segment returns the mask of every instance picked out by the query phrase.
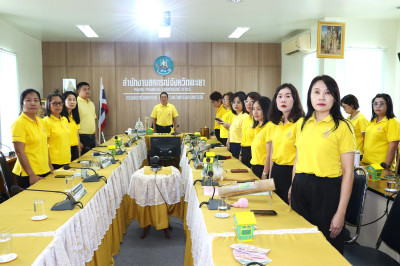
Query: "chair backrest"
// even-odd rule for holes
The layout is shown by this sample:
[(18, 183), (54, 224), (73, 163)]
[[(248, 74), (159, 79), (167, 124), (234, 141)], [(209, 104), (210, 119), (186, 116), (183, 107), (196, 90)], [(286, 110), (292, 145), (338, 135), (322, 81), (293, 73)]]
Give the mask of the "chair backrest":
[(400, 192), (398, 192), (390, 210), (386, 221), (383, 227), (380, 235), (377, 242), (376, 247), (378, 249), (382, 241), (387, 245), (398, 253), (400, 253)]
[(364, 204), (366, 195), (367, 185), (367, 174), (363, 169), (359, 175), (357, 170), (354, 173), (354, 179), (351, 197), (350, 197), (348, 205), (346, 212), (345, 221), (349, 224), (357, 227), (355, 236), (350, 240), (345, 243), (351, 243), (355, 242), (359, 235), (361, 227), (362, 220), (364, 209)]
[(11, 186), (15, 185), (15, 181), (13, 177), (13, 175), (9, 167), (6, 159), (3, 153), (1, 151), (0, 153), (0, 171), (2, 176), (3, 182), (8, 198), (10, 198), (10, 190)]

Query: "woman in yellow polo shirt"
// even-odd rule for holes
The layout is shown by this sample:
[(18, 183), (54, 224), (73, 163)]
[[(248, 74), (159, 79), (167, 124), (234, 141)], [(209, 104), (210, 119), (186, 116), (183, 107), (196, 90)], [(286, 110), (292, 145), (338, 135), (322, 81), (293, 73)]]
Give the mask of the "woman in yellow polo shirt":
[(22, 113), (16, 120), (11, 127), (12, 139), (17, 158), (13, 171), (17, 178), (18, 185), (23, 188), (27, 188), (46, 176), (53, 170), (49, 157), (47, 143), (47, 136), (43, 120), (35, 115), (40, 107), (40, 93), (33, 89), (26, 89), (21, 93), (20, 102)]
[(266, 146), (270, 145), (271, 131), (271, 123), (268, 122), (268, 118), (267, 114), (270, 107), (271, 101), (268, 97), (261, 97), (253, 103), (253, 121), (254, 119), (253, 127), (255, 130), (255, 135), (251, 145), (251, 168), (254, 174), (261, 179), (266, 179), (269, 168), (270, 154), (266, 151), (270, 149)]
[(365, 134), (366, 129), (368, 122), (368, 121), (365, 117), (359, 110), (359, 106), (358, 99), (353, 95), (350, 94), (345, 96), (341, 99), (341, 105), (346, 113), (350, 115), (346, 118), (346, 119), (352, 123), (354, 127), (354, 131), (356, 139), (357, 146), (357, 150), (360, 151), (361, 156), (363, 154), (363, 150)]
[(270, 172), (270, 178), (274, 178), (275, 188), (275, 193), (288, 204), (288, 193), (292, 180), (292, 174), (296, 151), (295, 143), (296, 137), (297, 127), (301, 126), (303, 120), (304, 114), (297, 89), (291, 84), (286, 83), (279, 86), (275, 92), (269, 112), (269, 119), (272, 124), (271, 149), (269, 152), (271, 153)]
[(246, 98), (246, 94), (241, 91), (234, 93), (232, 104), (232, 112), (237, 116), (233, 120), (231, 124), (229, 129), (229, 133), (227, 143), (227, 147), (235, 158), (239, 159), (241, 149), (242, 133), (242, 128), (243, 122), (248, 115), (247, 111), (246, 111), (244, 102)]
[(216, 113), (216, 117), (214, 128), (215, 135), (218, 141), (222, 141), (220, 139), (220, 127), (221, 127), (220, 123), (218, 123), (217, 119), (221, 119), (222, 117), (227, 111), (224, 106), (222, 102), (223, 97), (221, 93), (217, 91), (215, 91), (209, 95), (211, 96), (209, 97), (213, 106), (217, 109)]
[(67, 118), (69, 125), (71, 134), (71, 161), (75, 160), (81, 156), (81, 150), (79, 134), (80, 124), (80, 119), (78, 107), (77, 102), (77, 93), (70, 91), (66, 91), (63, 95), (63, 104), (64, 102), (63, 109), (61, 115)]
[(67, 164), (71, 163), (71, 134), (69, 124), (67, 118), (61, 115), (63, 107), (63, 101), (61, 95), (56, 93), (52, 93), (47, 97), (46, 108), (46, 115), (47, 115), (44, 119), (43, 118), (48, 138), (48, 147), (51, 161), (53, 165), (54, 169), (58, 169)]
[(221, 122), (217, 120), (217, 123), (221, 125), (220, 130), (220, 142), (224, 145), (226, 146), (227, 139), (229, 134), (229, 128), (233, 120), (236, 115), (232, 113), (231, 107), (231, 103), (233, 99), (233, 94), (232, 92), (228, 92), (223, 95), (223, 100), (222, 98), (223, 106), (226, 110), (227, 110), (223, 116), (221, 118)]
[(239, 157), (239, 160), (248, 167), (251, 168), (251, 145), (254, 138), (255, 132), (255, 128), (253, 128), (253, 123), (254, 125), (252, 110), (254, 101), (260, 98), (261, 96), (257, 91), (248, 93), (244, 102), (245, 104), (245, 108), (249, 115), (244, 119), (242, 127), (242, 134), (241, 149)]
[(302, 125), (298, 127), (295, 145), (297, 149), (294, 167), (294, 175), (291, 188), (288, 194), (289, 201), (293, 209), (311, 223), (317, 226), (327, 239), (339, 252), (343, 253), (344, 245), (344, 235), (343, 228), (346, 211), (352, 188), (354, 176), (354, 155), (356, 144), (352, 125), (340, 113), (340, 94), (338, 86), (335, 80), (329, 76), (323, 75), (313, 79), (308, 90), (307, 105), (308, 111)]
[[(383, 93), (375, 96), (372, 101), (372, 116), (371, 120), (368, 124), (366, 129), (364, 147), (364, 153), (362, 163), (366, 165), (375, 164), (380, 164), (384, 162), (393, 170), (395, 170), (395, 155), (400, 139), (400, 126), (398, 121), (393, 112), (393, 105), (391, 97), (387, 94)], [(389, 170), (384, 170), (383, 175), (390, 175), (392, 174)]]

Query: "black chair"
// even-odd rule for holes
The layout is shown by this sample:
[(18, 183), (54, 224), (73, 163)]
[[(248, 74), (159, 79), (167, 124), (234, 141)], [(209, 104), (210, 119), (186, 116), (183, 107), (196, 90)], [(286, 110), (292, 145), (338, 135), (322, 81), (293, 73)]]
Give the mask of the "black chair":
[(10, 190), (13, 185), (16, 185), (15, 182), (13, 175), (8, 165), (6, 158), (2, 152), (0, 152), (0, 172), (2, 176), (3, 182), (5, 188), (5, 192), (3, 196), (5, 199), (9, 199), (11, 196)]
[(368, 188), (367, 184), (367, 180), (368, 174), (363, 168), (356, 168), (354, 172), (354, 180), (353, 185), (352, 192), (347, 208), (345, 219), (346, 225), (356, 227), (356, 234), (351, 238), (350, 233), (346, 228), (346, 235), (347, 235), (345, 243), (348, 244), (352, 244), (356, 241), (359, 236), (361, 228), (362, 219), (364, 211), (364, 206), (367, 188)]
[(398, 253), (400, 253), (400, 191), (396, 197), (394, 201), (391, 209), (389, 213), (386, 221), (383, 227), (375, 248), (368, 247), (356, 245), (345, 245), (344, 252), (343, 256), (353, 265), (383, 265), (387, 266), (394, 265), (400, 265), (397, 261), (382, 251), (378, 250), (382, 241), (388, 246), (392, 249)]

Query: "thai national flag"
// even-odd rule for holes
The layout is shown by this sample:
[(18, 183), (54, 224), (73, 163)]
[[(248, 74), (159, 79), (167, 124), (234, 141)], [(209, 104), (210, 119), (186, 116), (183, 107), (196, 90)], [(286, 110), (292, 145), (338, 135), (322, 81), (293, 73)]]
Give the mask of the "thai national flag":
[(99, 113), (99, 124), (100, 132), (104, 132), (103, 131), (106, 125), (106, 116), (108, 112), (108, 107), (106, 99), (105, 91), (102, 80), (102, 76), (101, 78), (100, 85), (100, 94)]

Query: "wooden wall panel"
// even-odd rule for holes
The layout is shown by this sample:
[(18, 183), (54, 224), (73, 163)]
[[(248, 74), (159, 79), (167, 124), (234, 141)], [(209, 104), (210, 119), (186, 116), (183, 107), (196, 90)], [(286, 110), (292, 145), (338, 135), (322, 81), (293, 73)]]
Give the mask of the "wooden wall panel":
[(269, 97), (272, 99), (274, 93), (277, 87), (280, 86), (281, 82), (281, 67), (260, 67), (259, 70), (259, 91), (261, 95)]
[(43, 95), (41, 95), (42, 98), (46, 98), (48, 94), (54, 92), (55, 89), (60, 89), (61, 92), (63, 89), (62, 79), (66, 77), (66, 67), (43, 67)]
[[(86, 81), (91, 85), (92, 91), (91, 98), (98, 109), (100, 79), (102, 75), (110, 111), (107, 117), (107, 124), (105, 134), (107, 138), (124, 131), (129, 127), (133, 128), (139, 117), (142, 121), (145, 117), (150, 117), (153, 107), (160, 103), (159, 95), (164, 88), (171, 96), (178, 92), (168, 90), (169, 86), (152, 86), (160, 91), (146, 91), (147, 86), (136, 86), (144, 89), (143, 93), (153, 93), (155, 100), (143, 100), (127, 101), (125, 93), (139, 93), (131, 87), (124, 87), (122, 83), (124, 78), (140, 80), (155, 79), (205, 79), (205, 85), (201, 87), (190, 86), (192, 93), (203, 93), (203, 100), (184, 100), (170, 99), (171, 103), (175, 105), (179, 114), (178, 124), (180, 125), (179, 132), (194, 132), (205, 126), (213, 129), (215, 110), (209, 100), (209, 94), (216, 90), (222, 93), (230, 91), (235, 92), (241, 90), (247, 93), (251, 91), (258, 91), (263, 95), (271, 97), (281, 81), (281, 44), (225, 43), (115, 43), (60, 43), (44, 42), (42, 46), (43, 54), (43, 73), (44, 97), (57, 88), (62, 89), (62, 78), (75, 78), (77, 82)], [(164, 55), (170, 56), (175, 65), (174, 71), (168, 76), (163, 77), (155, 73), (153, 66), (155, 58)]]
[(90, 84), (92, 84), (92, 68), (90, 67), (67, 67), (66, 72), (66, 78), (72, 78), (76, 79), (76, 84), (78, 84), (80, 82), (86, 82)]
[(116, 43), (116, 66), (139, 66), (139, 43), (131, 43), (124, 42), (120, 43)]
[(188, 123), (188, 129), (198, 129), (198, 131), (205, 126), (209, 127), (213, 131), (215, 112), (213, 117), (212, 114), (212, 105), (209, 99), (209, 95), (211, 94), (211, 66), (206, 67), (198, 66), (193, 66), (188, 68), (188, 79), (205, 79), (205, 87), (197, 87), (192, 91), (196, 93), (204, 93), (203, 100), (188, 100), (188, 109), (186, 113), (181, 112), (182, 114), (187, 116), (189, 120)]
[(235, 54), (236, 66), (258, 66), (258, 44), (256, 43), (236, 43), (236, 44)]
[(173, 60), (174, 66), (182, 65), (187, 66), (188, 62), (188, 51), (187, 47), (188, 47), (187, 43), (175, 43), (165, 42), (164, 45), (163, 49), (164, 49), (163, 55), (170, 57)]
[(54, 66), (58, 67), (65, 66), (66, 64), (66, 43), (62, 42), (43, 42), (42, 45), (42, 61), (43, 67), (49, 67)]
[(235, 76), (235, 67), (212, 67), (212, 85), (211, 90), (214, 91), (227, 92), (232, 91), (230, 92), (235, 92), (236, 88), (235, 83), (236, 83)]
[(279, 43), (260, 43), (259, 46), (259, 65), (260, 67), (267, 66), (281, 66), (281, 44)]
[(258, 83), (258, 67), (236, 67), (236, 91), (243, 91), (246, 93), (253, 91), (257, 91), (259, 90)]
[(148, 42), (146, 43), (140, 43), (139, 53), (140, 63), (141, 66), (153, 66), (154, 64), (155, 59), (163, 55), (163, 43), (159, 42)]
[(235, 43), (212, 43), (212, 66), (235, 66)]
[(83, 66), (90, 67), (91, 65), (91, 48), (90, 43), (84, 42), (69, 42), (71, 43), (67, 43), (67, 66), (75, 66), (73, 67)]
[(124, 87), (121, 81), (127, 78), (129, 79), (133, 77), (138, 79), (140, 75), (140, 67), (116, 67), (116, 85), (114, 94), (110, 97), (115, 97), (117, 106), (116, 107), (117, 117), (120, 119), (117, 119), (116, 132), (123, 132), (129, 128), (134, 128), (136, 122), (140, 117), (141, 121), (143, 118), (140, 114), (140, 107), (141, 103), (138, 101), (134, 101), (126, 100), (126, 96), (128, 96), (123, 93), (132, 93), (134, 92), (132, 87)]
[(117, 119), (123, 119), (123, 115), (117, 115), (117, 109), (115, 93), (115, 67), (92, 67), (92, 74), (91, 93), (91, 99), (94, 103), (96, 108), (96, 113), (98, 117), (98, 115), (100, 88), (100, 77), (102, 77), (104, 87), (107, 101), (108, 109), (108, 113), (106, 119), (106, 127), (104, 131), (104, 134), (107, 140), (116, 134), (116, 129)]
[(198, 43), (188, 43), (188, 65), (191, 66), (210, 66), (211, 64), (211, 43), (205, 43), (202, 42)]
[(91, 57), (92, 67), (95, 66), (115, 66), (115, 43), (109, 42), (95, 42), (91, 43)]

